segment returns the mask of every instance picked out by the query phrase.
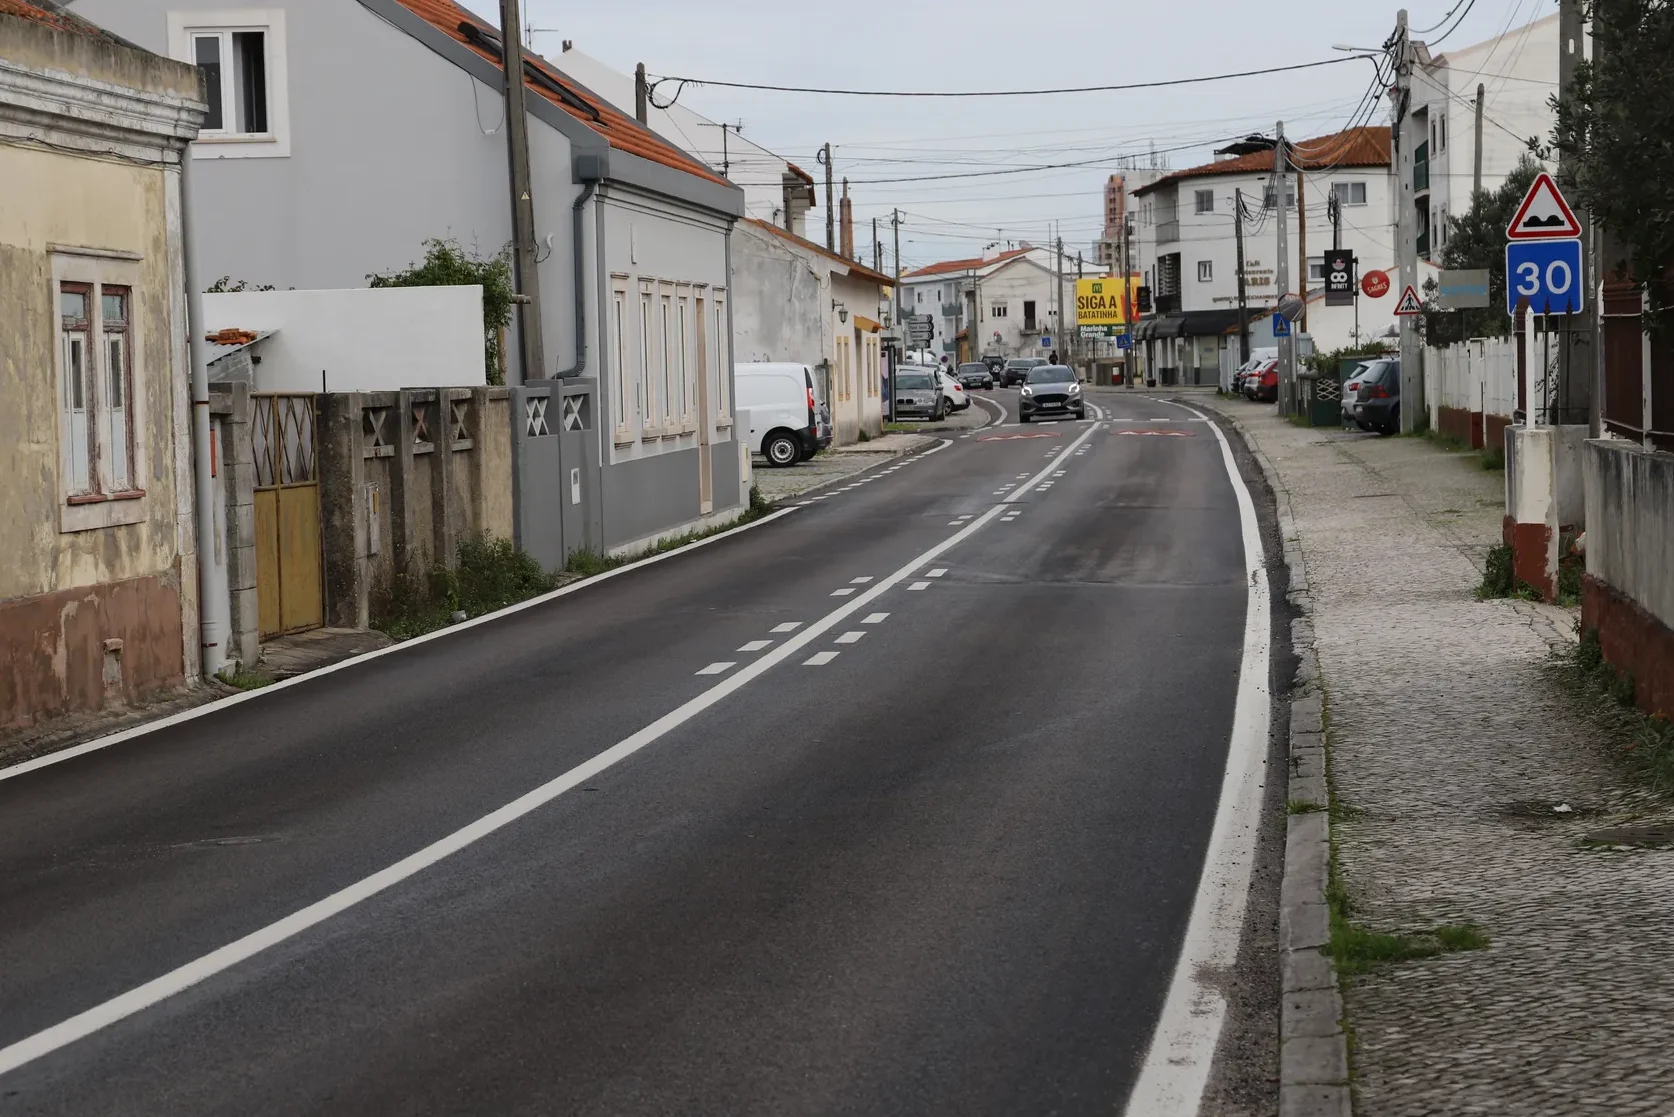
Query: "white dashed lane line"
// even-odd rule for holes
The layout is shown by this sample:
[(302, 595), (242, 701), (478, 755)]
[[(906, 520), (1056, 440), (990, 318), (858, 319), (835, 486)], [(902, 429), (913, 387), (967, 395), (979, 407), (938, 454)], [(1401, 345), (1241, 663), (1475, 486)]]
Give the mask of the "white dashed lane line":
[(695, 673), (700, 676), (722, 674), (736, 665), (736, 661), (724, 661), (709, 664)]
[(774, 642), (770, 640), (759, 639), (750, 641), (746, 643), (737, 649), (740, 653), (753, 653), (764, 649), (770, 646)]
[(846, 632), (836, 638), (835, 643), (840, 644), (856, 644), (867, 634), (863, 631), (856, 630)]
[(921, 591), (929, 587), (930, 582), (926, 581), (918, 581), (909, 585), (908, 588), (911, 591)]
[(847, 596), (852, 594), (856, 591), (854, 587), (845, 587), (833, 591), (830, 596)]
[(872, 582), (874, 580), (872, 576), (862, 576), (851, 579), (851, 585), (861, 585)]
[(947, 568), (936, 568), (929, 571), (926, 576), (930, 578), (942, 578), (947, 572)]
[(815, 654), (805, 661), (804, 665), (809, 666), (821, 666), (829, 663), (837, 657), (839, 653), (835, 651), (824, 651)]
[(769, 630), (773, 633), (778, 634), (789, 633), (794, 631), (801, 626), (802, 622), (784, 622)]
[(889, 617), (891, 613), (885, 612), (877, 612), (868, 615), (861, 623), (871, 625), (880, 623)]

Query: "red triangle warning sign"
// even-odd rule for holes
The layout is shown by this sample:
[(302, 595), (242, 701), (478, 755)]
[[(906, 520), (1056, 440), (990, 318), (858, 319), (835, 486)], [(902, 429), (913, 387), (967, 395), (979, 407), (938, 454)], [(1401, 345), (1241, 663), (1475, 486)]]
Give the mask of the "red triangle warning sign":
[(1507, 228), (1506, 235), (1509, 240), (1528, 240), (1574, 238), (1582, 235), (1579, 222), (1549, 173), (1541, 172), (1535, 179)]
[(1417, 293), (1412, 285), (1408, 285), (1404, 291), (1394, 310), (1394, 314), (1398, 316), (1408, 316), (1421, 314), (1423, 309), (1422, 304)]

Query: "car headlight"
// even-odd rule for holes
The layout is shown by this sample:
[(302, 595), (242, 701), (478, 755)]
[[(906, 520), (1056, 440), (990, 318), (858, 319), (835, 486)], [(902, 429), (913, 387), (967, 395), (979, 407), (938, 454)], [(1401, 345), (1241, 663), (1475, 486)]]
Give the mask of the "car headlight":
[(1021, 386), (1021, 396), (1028, 397), (1032, 396), (1032, 389), (1027, 385)]
[(1069, 393), (1072, 395), (1081, 393), (1081, 385), (1078, 383), (1072, 383), (1069, 388)]

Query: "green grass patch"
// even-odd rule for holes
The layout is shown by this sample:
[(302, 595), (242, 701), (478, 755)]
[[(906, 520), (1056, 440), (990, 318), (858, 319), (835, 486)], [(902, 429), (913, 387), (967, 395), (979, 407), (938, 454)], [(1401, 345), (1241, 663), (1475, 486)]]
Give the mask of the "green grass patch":
[(241, 690), (253, 690), (272, 685), (276, 680), (262, 673), (250, 670), (241, 665), (234, 670), (226, 672), (219, 676), (222, 682)]
[(1511, 598), (1539, 601), (1541, 596), (1535, 588), (1515, 576), (1513, 551), (1509, 545), (1501, 544), (1490, 549), (1487, 556), (1483, 578), (1475, 592), (1477, 597), (1481, 600)]
[(1300, 815), (1325, 811), (1327, 808), (1323, 805), (1310, 800), (1291, 799), (1287, 800), (1287, 815)]
[(1424, 431), (1423, 437), (1432, 444), (1449, 453), (1459, 453), (1468, 451), (1472, 448), (1464, 441), (1435, 429)]
[(1445, 925), (1415, 933), (1374, 931), (1358, 926), (1347, 920), (1338, 921), (1334, 917), (1328, 949), (1341, 973), (1347, 975), (1362, 973), (1385, 965), (1468, 950), (1486, 949), (1490, 944), (1489, 936), (1472, 924)]
[(457, 568), (433, 570), (421, 581), (398, 576), (386, 604), (371, 626), (401, 641), (447, 626), (456, 612), (463, 611), (467, 617), (478, 616), (551, 590), (557, 582), (534, 558), (518, 550), (508, 539), (469, 535), (458, 542)]
[(1578, 643), (1566, 659), (1575, 672), (1572, 678), (1582, 689), (1582, 700), (1601, 704), (1598, 712), (1616, 732), (1610, 735), (1618, 742), (1619, 756), (1636, 776), (1664, 795), (1674, 795), (1674, 722), (1664, 717), (1647, 715), (1636, 709), (1637, 685), (1631, 672), (1620, 671), (1606, 660), (1596, 629), (1582, 628)]
[(1479, 461), (1480, 467), (1485, 471), (1503, 471), (1505, 467), (1504, 454), (1503, 448), (1495, 447), (1484, 450)]

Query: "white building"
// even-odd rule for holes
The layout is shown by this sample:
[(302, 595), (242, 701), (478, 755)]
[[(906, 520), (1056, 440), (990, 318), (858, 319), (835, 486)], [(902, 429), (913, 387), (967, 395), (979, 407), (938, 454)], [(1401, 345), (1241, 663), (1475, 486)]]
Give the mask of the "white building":
[(1476, 165), (1475, 123), (1477, 88), (1483, 88), (1481, 188), (1491, 192), (1499, 187), (1527, 152), (1527, 138), (1549, 139), (1555, 119), (1547, 100), (1558, 88), (1558, 15), (1554, 13), (1497, 37), (1431, 58), (1423, 43), (1415, 44), (1419, 63), (1413, 72), (1412, 119), (1415, 232), (1419, 259), (1438, 259), (1446, 242), (1448, 217), (1459, 217), (1469, 210)]
[[(1044, 355), (1054, 350), (1065, 354), (1067, 339), (1057, 324), (1058, 307), (1063, 307), (1070, 332), (1074, 332), (1076, 257), (1066, 253), (1059, 259), (1059, 292), (1054, 294), (1054, 255), (1051, 249), (1026, 245), (1012, 250), (989, 249), (980, 257), (939, 262), (907, 273), (901, 279), (904, 315), (930, 315), (934, 324), (931, 351), (970, 359), (994, 353), (1003, 356)], [(975, 320), (977, 347), (959, 346), (960, 336)], [(1103, 274), (1097, 267), (1083, 261), (1083, 273), (1088, 276)]]
[[(781, 227), (799, 236), (806, 236), (806, 212), (817, 204), (813, 178), (807, 172), (756, 143), (729, 121), (725, 127), (678, 102), (663, 108), (654, 102), (667, 100), (666, 88), (647, 100), (647, 126), (666, 141), (713, 168), (743, 189), (747, 216)], [(565, 40), (557, 64), (563, 73), (632, 117), (636, 110), (636, 77), (617, 70), (575, 48), (572, 40)]]
[[(1272, 173), (1273, 151), (1251, 142), (1230, 147), (1218, 161), (1172, 173), (1132, 192), (1138, 204), (1136, 269), (1152, 293), (1152, 309), (1134, 330), (1147, 373), (1163, 383), (1217, 384), (1221, 349), (1239, 347), (1236, 203), (1243, 197), (1244, 278), (1253, 345), (1271, 337), (1269, 320), (1280, 295), (1277, 280), (1277, 200)], [(1337, 245), (1356, 253), (1361, 276), (1373, 270), (1392, 271), (1395, 265), (1390, 134), (1387, 127), (1364, 127), (1292, 144), (1283, 191), (1288, 223), (1290, 293), (1305, 294), (1308, 306), (1306, 329), (1321, 350), (1385, 332), (1391, 326), (1398, 289), (1376, 300), (1361, 296), (1356, 307), (1323, 306), (1323, 253)], [(1299, 211), (1296, 191), (1298, 166), (1304, 195)], [(1334, 195), (1338, 201), (1335, 229), (1328, 203)]]

